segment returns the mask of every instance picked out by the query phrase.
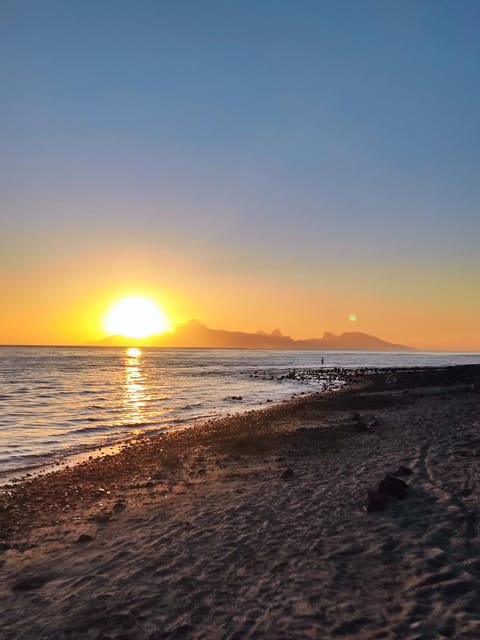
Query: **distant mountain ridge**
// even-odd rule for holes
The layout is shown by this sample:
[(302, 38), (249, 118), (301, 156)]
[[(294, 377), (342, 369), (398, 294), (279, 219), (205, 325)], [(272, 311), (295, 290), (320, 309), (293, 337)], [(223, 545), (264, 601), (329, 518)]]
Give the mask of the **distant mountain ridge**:
[(359, 332), (348, 332), (337, 335), (325, 331), (322, 338), (295, 340), (288, 336), (283, 336), (278, 328), (271, 333), (262, 332), (251, 333), (208, 328), (197, 320), (190, 320), (186, 324), (177, 326), (172, 333), (158, 335), (143, 339), (130, 339), (120, 336), (111, 336), (94, 344), (106, 346), (143, 346), (221, 348), (264, 349), (319, 350), (325, 351), (334, 350), (407, 351), (415, 351), (412, 347), (388, 342), (374, 336)]

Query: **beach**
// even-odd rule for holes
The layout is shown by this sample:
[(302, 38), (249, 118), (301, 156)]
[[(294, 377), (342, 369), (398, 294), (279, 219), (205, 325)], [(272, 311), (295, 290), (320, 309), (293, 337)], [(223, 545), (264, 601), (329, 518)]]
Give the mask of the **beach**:
[[(1, 639), (158, 640), (162, 638), (261, 639), (337, 638), (380, 639), (480, 638), (480, 537), (478, 526), (480, 488), (477, 479), (480, 458), (480, 366), (393, 370), (356, 376), (343, 390), (306, 396), (261, 410), (222, 419), (177, 432), (142, 438), (113, 455), (94, 456), (81, 464), (7, 485), (0, 490), (0, 587)], [(375, 491), (387, 473), (409, 485), (406, 499), (389, 498), (382, 510), (366, 510), (367, 491)]]

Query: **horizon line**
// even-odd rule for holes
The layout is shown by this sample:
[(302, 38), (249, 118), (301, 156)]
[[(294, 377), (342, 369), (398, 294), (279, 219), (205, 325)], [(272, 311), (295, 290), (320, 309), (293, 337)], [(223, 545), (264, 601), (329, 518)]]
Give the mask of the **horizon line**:
[(302, 351), (332, 353), (338, 352), (343, 353), (356, 352), (389, 354), (414, 355), (421, 353), (447, 353), (470, 354), (475, 355), (480, 354), (480, 348), (476, 350), (454, 349), (427, 349), (411, 347), (409, 351), (364, 349), (293, 349), (278, 347), (266, 347), (262, 348), (254, 347), (219, 347), (185, 346), (145, 345), (132, 344), (118, 345), (86, 344), (84, 343), (74, 344), (57, 344), (53, 343), (45, 344), (19, 343), (1, 343), (0, 348), (69, 348), (102, 349), (126, 349), (130, 348), (168, 350), (218, 350), (265, 351), (293, 351), (298, 352)]

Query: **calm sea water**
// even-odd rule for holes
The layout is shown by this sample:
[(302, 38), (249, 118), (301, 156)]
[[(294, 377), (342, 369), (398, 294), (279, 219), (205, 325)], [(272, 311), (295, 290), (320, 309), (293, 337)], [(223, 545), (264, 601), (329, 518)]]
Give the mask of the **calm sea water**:
[(321, 369), (321, 356), (325, 357), (324, 368), (341, 367), (439, 366), (453, 364), (480, 363), (480, 354), (430, 353), (403, 353), (279, 351), (91, 348), (0, 347), (0, 478), (25, 471), (77, 452), (147, 433), (176, 428), (204, 419), (264, 406), (267, 400), (277, 402), (296, 394), (322, 389), (322, 381), (302, 383), (298, 381), (279, 378), (293, 369)]

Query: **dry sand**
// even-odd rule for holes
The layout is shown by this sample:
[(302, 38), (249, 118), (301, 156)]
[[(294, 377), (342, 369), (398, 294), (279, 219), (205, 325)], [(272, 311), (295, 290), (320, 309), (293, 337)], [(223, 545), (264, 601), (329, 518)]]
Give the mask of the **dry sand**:
[[(0, 639), (157, 640), (161, 638), (358, 639), (480, 639), (480, 554), (478, 466), (480, 462), (480, 367), (457, 367), (441, 370), (398, 372), (363, 377), (364, 386), (325, 397), (312, 397), (172, 435), (144, 440), (120, 453), (5, 488), (0, 495)], [(363, 509), (367, 490), (400, 465), (411, 467), (408, 499), (390, 503), (386, 511), (369, 513)]]

